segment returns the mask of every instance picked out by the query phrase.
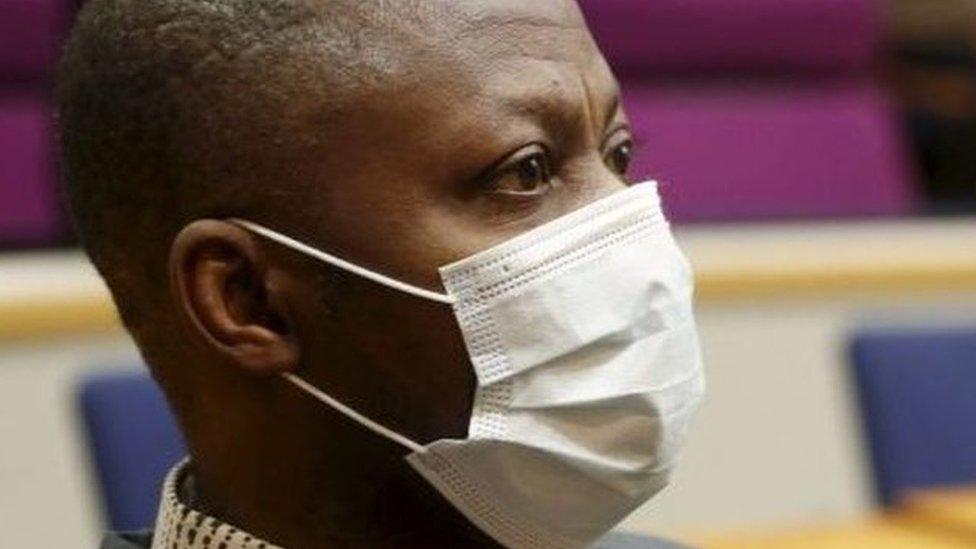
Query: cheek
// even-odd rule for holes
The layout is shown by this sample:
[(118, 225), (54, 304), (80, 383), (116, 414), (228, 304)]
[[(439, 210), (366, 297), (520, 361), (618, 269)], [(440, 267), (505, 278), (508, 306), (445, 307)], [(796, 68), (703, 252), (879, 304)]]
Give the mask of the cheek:
[(401, 294), (359, 281), (349, 284), (344, 295), (338, 297), (332, 322), (336, 331), (332, 344), (345, 347), (342, 359), (347, 384), (354, 393), (366, 396), (368, 405), (375, 407), (374, 417), (383, 419), (391, 427), (421, 443), (443, 438), (462, 438), (466, 436), (475, 385), (475, 377), (455, 319), (449, 306)]
[(561, 210), (559, 192), (554, 189), (529, 206), (514, 208), (510, 205), (490, 204), (490, 199), (443, 204), (431, 209), (427, 216), (425, 225), (426, 233), (424, 246), (429, 253), (427, 261), (436, 279), (436, 287), (443, 290), (437, 268), (460, 260), (509, 240), (558, 216)]

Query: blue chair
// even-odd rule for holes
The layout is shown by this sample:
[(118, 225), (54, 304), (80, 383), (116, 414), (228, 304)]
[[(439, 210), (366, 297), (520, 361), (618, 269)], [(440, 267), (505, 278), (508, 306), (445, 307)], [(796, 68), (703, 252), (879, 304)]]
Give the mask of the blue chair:
[(888, 507), (910, 490), (976, 482), (976, 329), (956, 329), (943, 331), (924, 330), (908, 331), (867, 331), (854, 336), (850, 349), (856, 384), (873, 467), (878, 501)]
[(162, 482), (168, 469), (185, 454), (185, 446), (167, 404), (158, 388), (148, 375), (139, 373), (113, 373), (90, 376), (82, 381), (79, 396), (82, 418), (87, 432), (93, 464), (100, 488), (108, 527), (113, 530), (134, 530), (151, 528), (155, 519)]

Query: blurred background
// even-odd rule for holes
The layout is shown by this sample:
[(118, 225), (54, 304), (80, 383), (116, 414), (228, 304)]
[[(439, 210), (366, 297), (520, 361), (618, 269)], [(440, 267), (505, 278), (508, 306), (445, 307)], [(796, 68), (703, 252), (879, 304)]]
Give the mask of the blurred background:
[[(697, 269), (699, 319), (709, 376), (710, 390), (673, 486), (632, 516), (623, 527), (716, 547), (976, 547), (976, 0), (583, 0), (584, 12), (624, 87), (625, 102), (639, 142), (635, 175), (659, 178), (680, 241)], [(143, 375), (137, 352), (121, 330), (103, 285), (76, 247), (59, 198), (51, 103), (52, 70), (76, 6), (73, 0), (0, 0), (0, 487), (0, 547), (92, 547), (104, 528), (147, 525), (154, 512), (160, 473), (182, 450), (164, 406)]]

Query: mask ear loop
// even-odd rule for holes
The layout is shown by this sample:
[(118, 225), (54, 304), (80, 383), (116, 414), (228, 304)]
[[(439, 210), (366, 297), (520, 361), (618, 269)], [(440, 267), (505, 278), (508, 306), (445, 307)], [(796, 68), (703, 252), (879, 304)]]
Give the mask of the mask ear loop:
[(322, 251), (263, 226), (246, 220), (232, 218), (227, 221), (301, 253), (308, 255), (351, 273), (388, 287), (405, 293), (433, 301), (450, 305), (456, 302), (455, 296), (432, 291), (409, 284), (367, 269)]
[[(322, 251), (256, 223), (241, 219), (232, 218), (227, 221), (301, 253), (308, 255), (334, 266), (393, 289), (440, 303), (452, 304), (456, 301), (454, 297), (415, 286), (369, 270)], [(425, 447), (372, 420), (337, 400), (295, 374), (283, 372), (282, 377), (308, 394), (377, 434), (397, 443), (415, 453), (422, 453)]]
[(424, 447), (386, 427), (370, 419), (340, 402), (293, 373), (282, 373), (282, 377), (317, 399), (376, 433), (405, 447), (415, 453), (420, 453), (424, 452)]

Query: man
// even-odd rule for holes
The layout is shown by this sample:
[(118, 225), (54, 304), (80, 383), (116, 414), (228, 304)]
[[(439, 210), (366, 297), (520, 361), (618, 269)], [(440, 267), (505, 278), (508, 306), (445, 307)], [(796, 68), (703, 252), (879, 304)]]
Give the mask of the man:
[[(59, 91), (63, 151), (71, 204), (85, 248), (112, 291), (119, 313), (173, 407), (192, 459), (176, 467), (166, 480), (154, 535), (107, 537), (104, 547), (445, 547), (582, 545), (591, 541), (662, 487), (684, 424), (672, 425), (695, 402), (702, 386), (692, 334), (662, 367), (691, 372), (675, 384), (689, 388), (658, 409), (660, 399), (621, 397), (595, 411), (563, 405), (577, 415), (558, 433), (529, 428), (528, 438), (573, 439), (571, 465), (546, 444), (515, 443), (518, 428), (478, 436), (489, 392), (510, 381), (485, 381), (473, 328), (464, 325), (465, 299), (446, 291), (437, 268), (504, 245), (535, 228), (549, 227), (549, 240), (586, 223), (549, 224), (600, 202), (628, 209), (626, 172), (633, 144), (614, 79), (590, 37), (576, 5), (568, 0), (412, 1), (300, 0), (91, 0), (78, 18), (63, 61)], [(684, 317), (687, 269), (660, 223), (662, 254), (640, 271), (665, 273), (642, 287), (675, 298)], [(633, 299), (637, 331), (649, 329), (647, 306), (659, 298), (647, 292), (648, 299)], [(627, 286), (614, 282), (618, 268), (603, 275), (609, 289)], [(597, 299), (603, 286), (572, 293)], [(473, 455), (469, 470), (451, 450)], [(524, 326), (523, 333), (549, 333), (547, 326)], [(574, 442), (603, 434), (610, 442)], [(620, 348), (618, 333), (604, 344)], [(647, 185), (637, 193), (652, 204)]]

